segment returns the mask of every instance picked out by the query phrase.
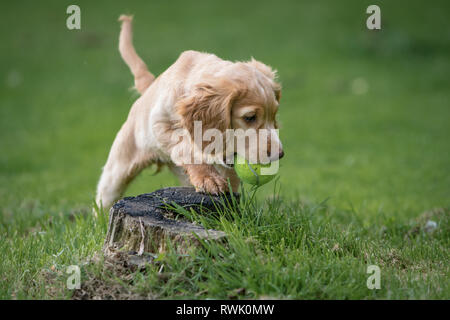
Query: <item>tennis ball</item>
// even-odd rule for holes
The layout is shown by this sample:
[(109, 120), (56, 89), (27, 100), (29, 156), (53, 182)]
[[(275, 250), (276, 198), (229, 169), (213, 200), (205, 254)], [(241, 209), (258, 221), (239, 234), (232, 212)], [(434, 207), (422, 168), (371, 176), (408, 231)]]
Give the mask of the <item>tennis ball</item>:
[(276, 173), (269, 175), (265, 174), (261, 174), (261, 168), (269, 168), (274, 162), (266, 164), (251, 164), (243, 157), (239, 155), (235, 155), (234, 162), (234, 167), (235, 171), (240, 179), (248, 184), (260, 186), (265, 184), (272, 180), (275, 177)]

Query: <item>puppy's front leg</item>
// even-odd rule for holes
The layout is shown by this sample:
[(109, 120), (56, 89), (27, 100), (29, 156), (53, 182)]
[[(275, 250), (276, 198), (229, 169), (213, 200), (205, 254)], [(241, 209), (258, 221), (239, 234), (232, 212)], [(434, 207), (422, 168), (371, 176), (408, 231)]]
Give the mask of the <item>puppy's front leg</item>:
[(222, 177), (212, 165), (202, 164), (190, 164), (188, 165), (183, 165), (183, 167), (186, 171), (191, 183), (196, 189), (196, 191), (206, 192), (215, 195), (220, 193), (224, 193), (228, 191), (228, 184), (226, 179)]

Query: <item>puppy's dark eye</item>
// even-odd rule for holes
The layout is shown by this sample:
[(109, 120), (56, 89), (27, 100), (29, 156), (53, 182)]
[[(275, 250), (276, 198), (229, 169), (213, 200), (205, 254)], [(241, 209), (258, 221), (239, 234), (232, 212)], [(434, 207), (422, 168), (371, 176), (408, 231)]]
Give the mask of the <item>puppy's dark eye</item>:
[(246, 122), (251, 123), (256, 121), (256, 115), (251, 115), (253, 116), (245, 116), (244, 119)]

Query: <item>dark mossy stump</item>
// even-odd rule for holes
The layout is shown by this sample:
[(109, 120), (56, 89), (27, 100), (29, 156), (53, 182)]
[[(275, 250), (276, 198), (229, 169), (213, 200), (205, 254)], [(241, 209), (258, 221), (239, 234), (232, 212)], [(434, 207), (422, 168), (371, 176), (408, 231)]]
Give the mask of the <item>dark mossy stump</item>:
[(127, 255), (129, 262), (135, 265), (151, 261), (154, 255), (165, 251), (169, 242), (174, 246), (177, 252), (187, 254), (191, 248), (200, 245), (199, 239), (207, 241), (223, 241), (226, 236), (225, 232), (210, 229), (206, 229), (199, 225), (187, 221), (179, 216), (175, 208), (175, 204), (187, 210), (193, 210), (198, 213), (213, 214), (231, 207), (235, 207), (239, 200), (239, 194), (229, 194), (216, 196), (195, 192), (193, 187), (170, 187), (134, 197), (127, 197), (119, 201), (111, 208), (110, 213), (108, 230), (103, 250), (105, 257), (111, 258), (118, 255)]

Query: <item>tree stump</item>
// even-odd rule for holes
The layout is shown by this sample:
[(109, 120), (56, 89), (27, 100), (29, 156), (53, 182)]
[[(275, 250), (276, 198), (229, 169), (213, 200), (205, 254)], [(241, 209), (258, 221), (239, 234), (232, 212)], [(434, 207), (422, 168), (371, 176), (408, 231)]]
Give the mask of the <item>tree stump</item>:
[(210, 241), (221, 241), (227, 236), (224, 232), (210, 229), (208, 230), (199, 225), (189, 222), (178, 216), (174, 208), (174, 203), (188, 210), (194, 210), (198, 213), (214, 213), (232, 207), (237, 208), (239, 197), (237, 193), (216, 196), (195, 192), (193, 187), (171, 187), (158, 190), (154, 192), (133, 197), (127, 197), (119, 201), (111, 208), (110, 213), (108, 230), (103, 250), (105, 257), (112, 257), (119, 252), (123, 257), (124, 253), (128, 255), (130, 264), (138, 264), (151, 260), (154, 255), (166, 251), (169, 239), (179, 253), (187, 253), (189, 249), (200, 244), (199, 239)]

